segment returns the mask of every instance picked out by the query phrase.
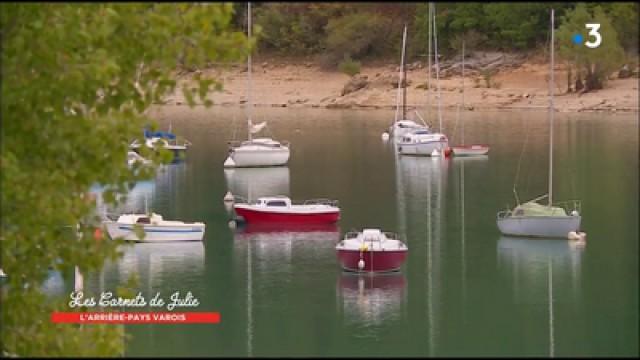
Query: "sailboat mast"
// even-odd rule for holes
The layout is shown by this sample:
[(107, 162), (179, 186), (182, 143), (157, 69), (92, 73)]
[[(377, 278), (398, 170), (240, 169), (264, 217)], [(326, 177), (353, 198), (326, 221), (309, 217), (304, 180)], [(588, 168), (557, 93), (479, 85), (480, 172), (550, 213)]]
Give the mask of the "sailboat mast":
[(402, 81), (401, 85), (403, 86), (402, 109), (402, 119), (406, 119), (406, 93), (407, 89), (406, 78), (406, 43), (407, 29), (407, 25), (405, 22), (403, 37), (402, 63)]
[[(463, 39), (462, 44), (462, 108), (463, 112), (465, 109), (465, 89), (464, 84), (465, 74), (464, 69), (465, 71), (465, 43)], [(465, 144), (464, 139), (465, 130), (464, 127), (464, 119), (462, 122), (462, 137), (461, 135), (462, 144)]]
[(433, 4), (433, 9), (432, 13), (433, 19), (433, 25), (434, 47), (434, 53), (436, 69), (436, 81), (437, 85), (438, 103), (438, 112), (439, 128), (439, 132), (442, 133), (443, 131), (442, 125), (441, 106), (441, 97), (439, 79), (439, 69), (438, 54), (437, 35), (437, 31), (435, 18), (436, 14), (435, 8), (435, 4)]
[[(395, 122), (399, 121), (398, 120), (399, 114), (399, 101), (403, 78), (404, 80), (404, 64), (406, 39), (407, 29), (405, 24), (403, 35), (403, 39), (401, 55), (400, 71), (398, 79), (398, 86), (396, 102)], [(402, 105), (403, 109), (403, 120), (405, 115), (404, 102), (404, 96), (402, 100), (403, 101)], [(405, 95), (406, 97), (406, 90)]]
[[(252, 121), (251, 117), (252, 103), (251, 91), (252, 87), (252, 68), (251, 49), (248, 54), (247, 61), (248, 83), (247, 88), (247, 102), (246, 109), (248, 125), (248, 140), (252, 142)], [(252, 33), (251, 10), (251, 2), (248, 2), (248, 8), (247, 13), (248, 21), (248, 40), (250, 43)]]
[(431, 14), (432, 9), (431, 4), (429, 1), (428, 6), (428, 69), (427, 92), (427, 122), (430, 118), (431, 106), (431, 69), (431, 47), (432, 43), (431, 22), (432, 21)]
[(553, 134), (554, 112), (553, 94), (554, 90), (554, 9), (551, 9), (551, 30), (550, 53), (551, 60), (550, 63), (550, 72), (549, 91), (550, 107), (549, 111), (550, 121), (549, 158), (549, 189), (548, 194), (549, 206), (553, 205), (552, 204), (553, 176)]

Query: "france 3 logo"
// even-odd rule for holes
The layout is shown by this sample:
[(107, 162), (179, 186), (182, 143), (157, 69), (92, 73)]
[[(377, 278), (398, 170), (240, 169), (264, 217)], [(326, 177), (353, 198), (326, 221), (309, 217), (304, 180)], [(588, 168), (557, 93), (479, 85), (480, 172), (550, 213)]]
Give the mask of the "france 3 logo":
[(589, 31), (588, 36), (595, 38), (588, 41), (584, 41), (583, 35), (579, 33), (573, 35), (573, 43), (577, 45), (583, 44), (588, 47), (593, 49), (599, 47), (602, 41), (602, 35), (597, 31), (601, 28), (599, 23), (588, 23), (584, 25)]

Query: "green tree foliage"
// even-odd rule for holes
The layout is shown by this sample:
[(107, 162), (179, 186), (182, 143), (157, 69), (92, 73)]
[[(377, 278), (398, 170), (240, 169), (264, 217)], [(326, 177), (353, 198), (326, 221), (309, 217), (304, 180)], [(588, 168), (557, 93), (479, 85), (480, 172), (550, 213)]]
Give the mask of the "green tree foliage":
[(613, 2), (602, 4), (603, 9), (608, 15), (611, 20), (612, 25), (615, 29), (621, 44), (625, 51), (631, 54), (638, 55), (639, 31), (639, 24), (640, 4), (636, 2)]
[[(2, 268), (8, 275), (2, 290), (2, 355), (43, 356), (119, 355), (122, 349), (122, 338), (117, 327), (52, 324), (49, 319), (51, 311), (67, 309), (64, 302), (49, 301), (38, 291), (50, 268), (66, 272), (77, 265), (84, 274), (99, 269), (105, 260), (116, 257), (118, 241), (94, 240), (94, 231), (100, 221), (93, 215), (96, 201), (87, 195), (90, 186), (97, 183), (106, 186), (104, 197), (106, 203), (115, 204), (116, 194), (124, 194), (137, 180), (151, 177), (154, 170), (136, 166), (130, 170), (126, 163), (127, 146), (132, 139), (141, 136), (143, 126), (153, 121), (143, 114), (149, 106), (174, 90), (176, 84), (171, 75), (181, 62), (186, 67), (201, 67), (210, 61), (224, 62), (241, 60), (249, 48), (244, 34), (228, 30), (232, 13), (232, 4), (195, 4), (41, 3), (37, 4), (3, 3), (0, 7), (2, 77), (1, 102), (2, 124), (0, 160)], [(192, 105), (197, 94), (204, 103), (207, 92), (215, 88), (214, 80), (202, 78), (196, 90), (182, 88)], [(158, 163), (165, 157), (146, 154)], [(79, 238), (75, 232), (75, 224), (81, 224)]]
[[(585, 91), (601, 89), (609, 74), (620, 66), (624, 59), (624, 53), (619, 41), (617, 33), (609, 17), (599, 5), (589, 8), (584, 4), (579, 4), (576, 8), (566, 13), (565, 17), (561, 21), (562, 25), (558, 28), (556, 41), (559, 55), (575, 67), (578, 77), (585, 80)], [(597, 23), (601, 25), (599, 31), (603, 40), (598, 48), (590, 48), (582, 44), (576, 44), (572, 41), (574, 34), (583, 34), (585, 39), (591, 38), (587, 35), (586, 23)]]
[(373, 14), (356, 13), (341, 17), (337, 19), (331, 19), (326, 27), (327, 36), (326, 43), (326, 56), (325, 63), (333, 65), (337, 64), (342, 58), (349, 57), (355, 59), (360, 59), (367, 55), (373, 54), (377, 45), (383, 38), (384, 30), (388, 24), (384, 17)]
[(344, 73), (350, 76), (353, 76), (359, 73), (361, 68), (361, 63), (357, 61), (355, 61), (349, 57), (345, 57), (340, 63), (338, 66), (339, 70)]
[(330, 18), (339, 17), (348, 12), (352, 11), (350, 5), (335, 3), (266, 3), (256, 9), (256, 24), (260, 25), (262, 29), (261, 47), (269, 50), (276, 51), (282, 54), (311, 54), (320, 51), (326, 37), (325, 28)]

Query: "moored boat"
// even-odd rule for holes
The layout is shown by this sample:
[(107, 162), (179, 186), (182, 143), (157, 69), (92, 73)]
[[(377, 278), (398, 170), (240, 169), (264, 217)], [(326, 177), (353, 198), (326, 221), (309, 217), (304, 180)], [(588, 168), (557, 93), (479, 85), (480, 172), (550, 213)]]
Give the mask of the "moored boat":
[(448, 140), (445, 134), (439, 133), (433, 133), (427, 130), (417, 130), (407, 134), (400, 139), (397, 144), (398, 148), (398, 152), (402, 155), (413, 155), (432, 156), (433, 151), (436, 150), (440, 153), (447, 150), (448, 146)]
[[(205, 224), (201, 222), (187, 223), (180, 221), (172, 221), (164, 220), (161, 215), (153, 213), (151, 215), (143, 214), (126, 214), (120, 215), (116, 221), (105, 221), (104, 223), (111, 238), (121, 238), (128, 241), (147, 242), (186, 241), (202, 241), (205, 230)], [(144, 234), (144, 238), (139, 238), (136, 228), (139, 228)]]
[(340, 217), (340, 210), (336, 201), (324, 199), (317, 199), (305, 201), (303, 204), (293, 204), (289, 198), (284, 196), (275, 196), (271, 197), (259, 197), (256, 202), (250, 203), (235, 203), (234, 208), (237, 215), (242, 217), (248, 223), (272, 222), (287, 223), (305, 223), (309, 224), (320, 223), (334, 223), (338, 221)]
[(489, 150), (489, 146), (482, 144), (475, 144), (473, 145), (467, 145), (453, 146), (451, 147), (452, 151), (455, 156), (469, 156), (486, 155)]
[(386, 272), (399, 270), (406, 259), (408, 248), (402, 241), (398, 240), (398, 236), (392, 233), (384, 232), (378, 229), (365, 229), (361, 232), (350, 232), (346, 234), (344, 239), (336, 245), (337, 257), (343, 269), (348, 271), (365, 272)]

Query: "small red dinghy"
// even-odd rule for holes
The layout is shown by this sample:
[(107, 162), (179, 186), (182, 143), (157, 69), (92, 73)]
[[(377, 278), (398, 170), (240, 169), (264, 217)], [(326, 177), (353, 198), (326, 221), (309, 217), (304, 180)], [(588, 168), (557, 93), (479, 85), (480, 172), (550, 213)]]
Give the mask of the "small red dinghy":
[(398, 236), (392, 233), (384, 232), (378, 229), (365, 229), (361, 232), (351, 232), (346, 234), (344, 239), (336, 245), (337, 255), (343, 269), (350, 271), (363, 272), (383, 272), (399, 270), (400, 267), (406, 259), (408, 248), (402, 241), (398, 240)]
[(261, 223), (265, 222), (274, 223), (303, 223), (307, 224), (330, 223), (334, 223), (338, 221), (340, 217), (340, 210), (337, 206), (337, 201), (323, 199), (309, 200), (301, 204), (292, 204), (290, 198), (283, 196), (276, 196), (272, 197), (259, 197), (255, 203), (237, 203), (233, 205), (237, 215), (241, 216), (248, 223)]
[(466, 145), (454, 146), (451, 148), (454, 156), (467, 156), (486, 155), (489, 150), (489, 146), (481, 144), (476, 144), (472, 145)]

